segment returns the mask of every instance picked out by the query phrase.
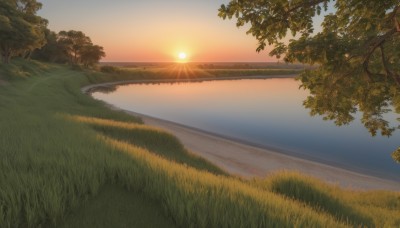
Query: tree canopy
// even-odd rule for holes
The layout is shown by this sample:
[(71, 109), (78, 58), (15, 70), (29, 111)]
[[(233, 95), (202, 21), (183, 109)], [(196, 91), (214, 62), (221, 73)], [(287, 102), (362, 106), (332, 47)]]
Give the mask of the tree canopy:
[(33, 54), (33, 57), (42, 60), (63, 63), (68, 62), (72, 64), (82, 64), (87, 67), (99, 62), (100, 59), (106, 55), (102, 47), (93, 44), (90, 38), (80, 31), (70, 30), (57, 33), (50, 31), (47, 27), (49, 21), (35, 14), (43, 5), (35, 0), (0, 0), (0, 52), (1, 58), (4, 63), (8, 63), (12, 57), (17, 56), (28, 58)]
[[(269, 55), (279, 57), (283, 56), (288, 63), (297, 61), (302, 63), (319, 64), (324, 68), (337, 75), (356, 72), (372, 79), (376, 76), (381, 77), (389, 77), (396, 83), (400, 85), (400, 43), (400, 23), (400, 0), (371, 1), (367, 0), (241, 0), (231, 0), (228, 5), (222, 5), (219, 11), (219, 16), (223, 18), (236, 18), (238, 27), (250, 24), (249, 34), (253, 35), (259, 42), (257, 51), (264, 50), (267, 44), (275, 47)], [(322, 24), (322, 31), (315, 32), (313, 18), (328, 10), (329, 3), (333, 3), (334, 11), (326, 15)], [(281, 40), (290, 32), (296, 38), (292, 39), (287, 44)]]
[(37, 59), (42, 61), (58, 63), (68, 63), (69, 59), (65, 50), (65, 48), (62, 44), (58, 42), (58, 34), (46, 28), (45, 33), (46, 44), (40, 49), (35, 50), (32, 55), (32, 59)]
[[(333, 120), (338, 125), (348, 124), (354, 119), (353, 115), (359, 110), (362, 114), (362, 122), (372, 135), (376, 135), (379, 131), (382, 135), (389, 136), (400, 126), (392, 126), (384, 117), (387, 112), (394, 111), (400, 114), (400, 0), (394, 0), (376, 1), (364, 0), (231, 0), (227, 5), (221, 5), (218, 15), (224, 19), (235, 19), (238, 27), (249, 25), (247, 33), (253, 35), (259, 42), (256, 50), (260, 52), (270, 45), (272, 49), (269, 54), (278, 58), (283, 58), (287, 62), (297, 62), (314, 65), (319, 67), (304, 72), (299, 77), (302, 87), (310, 90), (310, 95), (304, 102), (305, 107), (311, 110), (311, 115), (322, 115), (327, 120)], [(315, 26), (314, 18), (323, 13), (325, 16), (320, 28)], [(400, 148), (392, 156), (400, 162)], [(293, 38), (287, 41), (284, 38), (291, 34)]]
[(87, 67), (96, 63), (103, 57), (105, 56), (105, 51), (104, 53), (103, 47), (93, 44), (90, 38), (80, 31), (71, 30), (69, 31), (63, 31), (59, 32), (58, 37), (58, 42), (60, 46), (62, 46), (69, 59), (72, 64), (82, 64)]
[(11, 57), (17, 55), (29, 55), (34, 50), (41, 47), (45, 44), (45, 39), (44, 32), (47, 26), (48, 21), (35, 14), (43, 6), (35, 0), (2, 0), (0, 3), (0, 52), (3, 62), (8, 63)]
[(101, 58), (105, 56), (105, 53), (103, 47), (93, 44), (90, 38), (80, 31), (71, 30), (67, 31), (61, 31), (57, 34), (49, 30), (46, 33), (46, 37), (47, 43), (42, 49), (38, 50), (34, 53), (34, 58), (47, 61), (62, 63), (69, 63), (75, 65), (81, 64), (87, 67), (91, 66), (99, 62)]
[(89, 45), (84, 46), (81, 52), (81, 61), (84, 66), (87, 67), (91, 66), (99, 62), (102, 57), (105, 57), (105, 53), (103, 47), (96, 45), (91, 44)]

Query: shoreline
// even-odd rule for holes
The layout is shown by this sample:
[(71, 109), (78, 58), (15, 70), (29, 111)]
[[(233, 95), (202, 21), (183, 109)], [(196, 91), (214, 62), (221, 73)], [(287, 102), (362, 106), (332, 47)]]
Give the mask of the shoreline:
[(81, 92), (85, 93), (86, 94), (90, 93), (98, 87), (106, 87), (124, 85), (130, 84), (153, 83), (174, 83), (197, 82), (209, 81), (224, 80), (235, 80), (258, 79), (262, 79), (285, 78), (294, 78), (299, 75), (297, 74), (290, 74), (286, 75), (274, 75), (260, 76), (230, 77), (199, 78), (189, 79), (152, 79), (142, 80), (144, 79), (136, 80), (127, 80), (111, 82), (100, 83), (96, 84), (92, 84), (84, 86), (81, 88)]
[[(400, 183), (393, 180), (372, 176), (361, 172), (351, 171), (334, 164), (328, 164), (296, 156), (273, 149), (262, 148), (243, 141), (226, 137), (169, 121), (118, 108), (111, 104), (105, 103), (108, 108), (121, 111), (134, 116), (140, 117), (145, 124), (158, 127), (170, 133), (179, 139), (186, 149), (195, 154), (206, 159), (215, 165), (234, 175), (240, 176), (248, 179), (253, 178), (262, 178), (272, 173), (284, 170), (291, 171), (295, 171), (318, 178), (329, 183), (338, 185), (345, 188), (365, 190), (387, 190), (400, 191)], [(89, 85), (81, 88), (82, 92), (87, 94), (97, 87), (112, 86), (136, 83), (191, 82), (196, 81), (215, 80), (211, 78), (206, 79), (184, 80), (134, 80), (104, 83)], [(269, 76), (220, 78), (216, 80), (265, 79), (272, 78), (278, 78), (274, 75)], [(279, 78), (285, 78), (294, 77), (294, 75), (280, 75)]]

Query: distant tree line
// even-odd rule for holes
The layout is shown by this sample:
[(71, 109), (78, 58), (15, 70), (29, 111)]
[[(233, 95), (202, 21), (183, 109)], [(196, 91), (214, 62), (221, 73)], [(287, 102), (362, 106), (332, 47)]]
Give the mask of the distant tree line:
[(51, 31), (47, 28), (48, 24), (47, 20), (37, 15), (37, 12), (43, 5), (35, 0), (0, 0), (0, 51), (1, 61), (6, 64), (10, 62), (11, 58), (16, 57), (22, 57), (27, 59), (32, 58), (45, 61), (60, 63), (67, 63), (75, 65), (83, 65), (87, 67), (91, 66), (99, 62), (102, 57), (106, 57), (103, 47), (93, 44), (90, 38), (80, 31), (62, 31), (58, 33)]

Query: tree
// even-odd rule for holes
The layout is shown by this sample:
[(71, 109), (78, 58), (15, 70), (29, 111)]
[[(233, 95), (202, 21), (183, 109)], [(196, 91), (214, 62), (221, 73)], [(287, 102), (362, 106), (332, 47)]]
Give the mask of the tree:
[[(232, 0), (226, 5), (222, 5), (219, 10), (219, 16), (225, 19), (236, 18), (236, 25), (240, 27), (250, 23), (250, 28), (247, 33), (253, 35), (259, 42), (257, 52), (263, 51), (268, 44), (273, 47), (269, 54), (278, 58), (284, 57), (285, 62), (296, 62), (318, 65), (315, 69), (307, 70), (299, 76), (303, 88), (310, 90), (310, 95), (303, 104), (311, 110), (311, 115), (322, 115), (327, 120), (333, 120), (338, 125), (348, 124), (354, 119), (353, 115), (358, 111), (362, 112), (362, 122), (373, 136), (378, 132), (389, 137), (398, 126), (390, 126), (389, 122), (384, 119), (384, 114), (390, 111), (400, 112), (400, 0), (304, 0)], [(316, 15), (320, 15), (323, 11), (327, 11), (319, 32), (315, 32), (313, 19)], [(391, 156), (400, 162), (400, 148)], [(282, 41), (289, 33), (295, 37), (287, 42)], [(328, 11), (328, 6), (333, 6), (332, 10)]]
[(49, 62), (58, 63), (68, 63), (69, 61), (69, 57), (67, 54), (66, 49), (67, 49), (63, 44), (58, 42), (58, 34), (46, 28), (45, 33), (46, 45), (44, 46), (40, 49), (35, 50), (32, 55), (32, 58), (35, 59)]
[(81, 53), (81, 58), (82, 64), (86, 67), (92, 66), (100, 61), (101, 58), (106, 56), (103, 47), (96, 45), (86, 45), (88, 46), (84, 46)]
[(105, 56), (105, 51), (104, 53), (103, 47), (93, 44), (90, 38), (83, 33), (84, 32), (71, 30), (69, 31), (63, 31), (59, 32), (58, 37), (58, 41), (59, 46), (63, 48), (64, 51), (69, 58), (71, 63), (76, 65), (81, 64), (85, 65), (87, 67), (99, 62), (101, 58)]
[[(219, 10), (219, 16), (225, 19), (235, 17), (239, 27), (249, 23), (251, 28), (247, 31), (259, 41), (257, 51), (264, 50), (267, 44), (275, 47), (270, 53), (270, 55), (279, 57), (283, 55), (286, 61), (291, 62), (297, 61), (303, 63), (318, 64), (330, 74), (341, 75), (356, 71), (359, 76), (364, 75), (371, 81), (376, 77), (388, 77), (400, 86), (400, 36), (400, 5), (399, 0), (374, 1), (366, 0), (241, 0), (231, 0), (228, 5), (222, 5)], [(313, 17), (320, 14), (323, 10), (327, 11), (329, 2), (334, 2), (335, 12), (327, 15), (322, 24), (322, 31), (314, 34)], [(290, 40), (287, 45), (281, 40), (289, 33), (299, 38)]]
[(86, 36), (83, 32), (79, 31), (72, 30), (68, 31), (60, 31), (58, 35), (58, 41), (61, 46), (63, 46), (65, 51), (69, 57), (72, 64), (79, 64), (81, 60), (81, 53), (84, 47), (92, 44), (90, 37)]
[(310, 115), (321, 115), (326, 120), (332, 120), (339, 126), (348, 124), (355, 119), (353, 115), (358, 111), (362, 113), (361, 120), (362, 124), (366, 127), (373, 137), (379, 132), (384, 136), (391, 136), (397, 126), (392, 126), (390, 122), (384, 119), (385, 114), (393, 111), (400, 110), (400, 102), (400, 88), (392, 84), (388, 84), (385, 80), (377, 81), (373, 83), (367, 83), (363, 80), (360, 80), (356, 77), (351, 77), (333, 78), (329, 75), (323, 74), (318, 71), (311, 73), (306, 73), (301, 75), (302, 87), (309, 89), (311, 95), (304, 101), (304, 106), (311, 110)]
[(43, 6), (35, 0), (2, 0), (0, 3), (0, 53), (4, 63), (8, 63), (12, 56), (21, 55), (28, 57), (33, 50), (41, 47), (45, 44), (44, 31), (47, 26), (47, 20), (43, 19), (35, 14)]

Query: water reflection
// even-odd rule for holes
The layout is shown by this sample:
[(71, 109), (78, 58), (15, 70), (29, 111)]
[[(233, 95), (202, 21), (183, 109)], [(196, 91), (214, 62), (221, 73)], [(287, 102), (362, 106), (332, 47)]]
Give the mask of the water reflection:
[[(301, 83), (292, 79), (267, 79), (223, 81), (205, 81), (201, 83), (157, 84), (136, 84), (119, 86), (115, 92), (108, 94), (98, 92), (92, 93), (94, 97), (113, 104), (118, 107), (147, 115), (175, 122), (239, 140), (255, 145), (276, 150), (296, 156), (331, 164), (385, 178), (399, 180), (400, 166), (393, 161), (390, 155), (398, 146), (400, 136), (396, 131), (386, 130), (385, 125), (371, 124), (379, 122), (379, 115), (368, 105), (357, 101), (368, 87), (362, 87), (354, 85), (348, 86), (345, 81), (331, 82), (327, 79), (325, 84), (311, 77), (312, 81), (302, 83), (312, 91), (298, 89)], [(379, 110), (383, 119), (387, 118), (387, 129), (393, 128), (393, 124), (397, 123), (394, 113), (385, 113), (385, 109), (392, 109), (389, 101), (386, 107), (382, 101), (376, 103), (381, 105)], [(366, 125), (376, 132), (390, 133), (392, 137), (381, 136), (371, 137), (369, 132), (364, 129)], [(339, 83), (350, 88), (344, 91), (339, 91)], [(364, 102), (368, 102), (373, 96), (367, 96)], [(334, 121), (325, 121), (319, 115)], [(316, 116), (310, 117), (309, 110)], [(355, 92), (355, 87), (362, 92)], [(307, 109), (302, 105), (304, 100)], [(338, 127), (334, 124), (342, 125)]]
[(87, 92), (92, 93), (97, 92), (105, 94), (109, 94), (116, 91), (118, 87), (118, 85), (105, 85), (101, 86), (97, 86), (93, 88), (92, 88)]
[[(333, 120), (337, 126), (347, 125), (355, 119), (356, 112), (361, 115), (361, 122), (368, 130), (372, 136), (376, 136), (377, 132), (384, 136), (391, 137), (395, 130), (400, 128), (398, 123), (399, 119), (395, 120), (391, 114), (400, 112), (400, 88), (384, 77), (368, 78), (343, 76), (341, 77), (331, 76), (317, 71), (304, 73), (301, 77), (302, 86), (310, 91), (310, 94), (304, 102), (304, 106), (311, 110), (310, 115), (322, 115), (324, 120)], [(400, 162), (399, 148), (392, 156), (398, 162)]]

